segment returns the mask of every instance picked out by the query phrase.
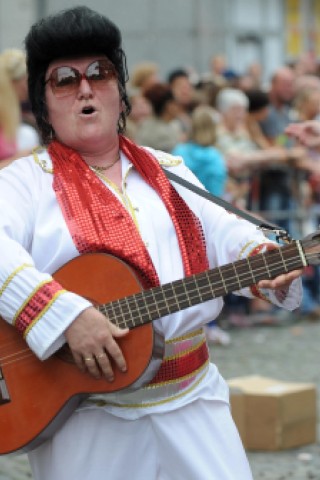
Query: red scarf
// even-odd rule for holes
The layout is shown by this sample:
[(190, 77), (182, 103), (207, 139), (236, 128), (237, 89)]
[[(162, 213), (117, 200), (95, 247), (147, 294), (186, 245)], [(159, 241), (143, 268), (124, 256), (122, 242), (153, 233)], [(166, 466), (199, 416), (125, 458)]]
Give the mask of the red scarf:
[[(48, 150), (53, 163), (54, 173), (53, 187), (75, 245), (80, 253), (95, 252), (106, 252), (115, 256), (124, 261), (135, 270), (145, 288), (159, 285), (159, 280), (150, 256), (131, 217), (123, 205), (95, 174), (76, 151), (55, 141), (50, 144)], [(199, 220), (172, 186), (156, 159), (146, 149), (139, 147), (125, 137), (120, 136), (120, 148), (142, 177), (159, 195), (167, 209), (175, 228), (181, 253), (185, 275), (196, 274), (208, 268), (204, 237)]]

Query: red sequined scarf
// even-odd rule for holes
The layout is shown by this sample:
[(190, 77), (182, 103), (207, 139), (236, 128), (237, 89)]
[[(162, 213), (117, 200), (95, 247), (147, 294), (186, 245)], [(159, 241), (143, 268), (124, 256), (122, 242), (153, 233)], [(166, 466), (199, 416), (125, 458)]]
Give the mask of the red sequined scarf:
[[(125, 208), (112, 192), (96, 175), (77, 152), (55, 141), (49, 145), (48, 150), (53, 163), (54, 173), (53, 187), (70, 232), (77, 249), (80, 253), (95, 252), (106, 252), (123, 260), (135, 270), (145, 288), (159, 285), (159, 280), (150, 256), (131, 217)], [(185, 275), (198, 273), (208, 268), (204, 238), (200, 222), (170, 183), (161, 168), (158, 162), (147, 150), (136, 145), (125, 137), (120, 136), (120, 148), (142, 177), (159, 195), (166, 207), (174, 224), (179, 244), (184, 267)]]

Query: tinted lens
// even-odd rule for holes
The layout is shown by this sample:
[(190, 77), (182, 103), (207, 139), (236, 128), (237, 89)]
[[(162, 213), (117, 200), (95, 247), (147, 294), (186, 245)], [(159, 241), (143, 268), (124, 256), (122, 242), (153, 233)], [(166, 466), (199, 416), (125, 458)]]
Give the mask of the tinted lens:
[(97, 60), (89, 65), (86, 71), (86, 77), (89, 82), (106, 82), (115, 76), (115, 69), (112, 63), (111, 63), (106, 60)]
[(53, 91), (56, 96), (62, 96), (70, 94), (74, 92), (78, 87), (80, 83), (81, 76), (79, 71), (71, 67), (66, 66), (62, 66), (55, 69), (51, 74), (50, 79), (50, 83)]

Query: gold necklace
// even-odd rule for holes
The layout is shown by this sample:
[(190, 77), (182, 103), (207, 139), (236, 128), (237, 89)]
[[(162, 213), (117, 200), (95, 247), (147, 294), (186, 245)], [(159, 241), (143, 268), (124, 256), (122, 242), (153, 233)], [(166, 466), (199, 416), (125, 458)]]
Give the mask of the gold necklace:
[(117, 163), (120, 159), (120, 152), (118, 151), (117, 155), (114, 161), (110, 164), (106, 166), (91, 165), (90, 168), (96, 172), (99, 173), (103, 173), (107, 170), (109, 169)]

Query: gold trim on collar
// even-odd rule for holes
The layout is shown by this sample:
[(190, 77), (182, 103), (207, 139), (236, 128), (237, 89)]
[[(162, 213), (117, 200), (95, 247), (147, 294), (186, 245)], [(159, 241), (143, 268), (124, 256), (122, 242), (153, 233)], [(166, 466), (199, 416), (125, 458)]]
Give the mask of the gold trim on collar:
[(44, 172), (48, 173), (53, 174), (53, 168), (48, 166), (47, 160), (43, 160), (39, 158), (38, 153), (45, 151), (45, 148), (40, 146), (41, 147), (36, 147), (32, 152), (35, 163), (39, 165), (42, 169)]
[(165, 152), (161, 152), (157, 151), (155, 155), (160, 165), (168, 167), (171, 167), (180, 165), (182, 162), (182, 161), (181, 157), (174, 156), (170, 154)]

